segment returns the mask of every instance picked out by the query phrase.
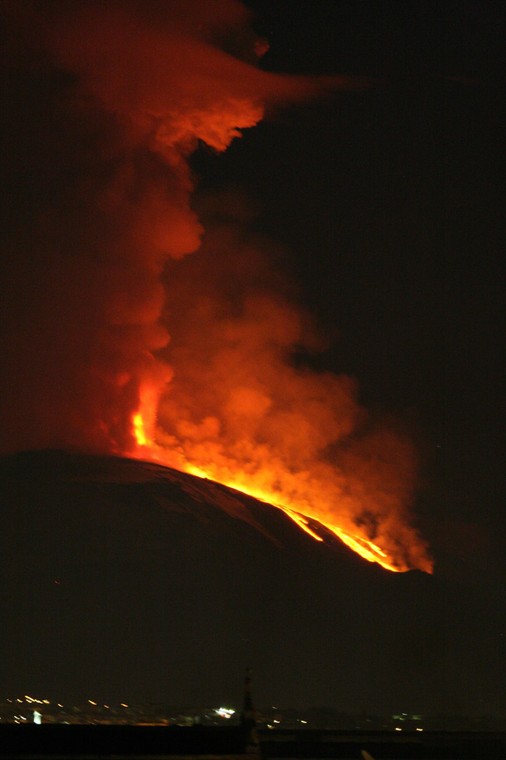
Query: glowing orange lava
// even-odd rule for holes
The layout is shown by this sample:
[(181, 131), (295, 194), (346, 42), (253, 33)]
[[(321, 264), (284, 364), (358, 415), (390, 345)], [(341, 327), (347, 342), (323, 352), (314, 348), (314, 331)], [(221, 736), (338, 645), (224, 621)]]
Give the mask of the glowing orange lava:
[(134, 414), (132, 421), (135, 440), (139, 446), (144, 447), (148, 446), (150, 443), (147, 437), (145, 432), (144, 423), (142, 415), (138, 412), (139, 413)]
[[(280, 494), (269, 489), (256, 486), (254, 482), (249, 482), (243, 477), (217, 477), (215, 471), (208, 471), (200, 466), (187, 461), (182, 454), (165, 449), (157, 444), (146, 435), (143, 413), (139, 411), (132, 416), (132, 430), (137, 446), (135, 451), (130, 454), (139, 459), (150, 460), (175, 468), (201, 478), (213, 480), (253, 497), (281, 510), (302, 530), (319, 543), (325, 540), (317, 533), (318, 524), (330, 531), (347, 546), (367, 561), (377, 563), (385, 569), (394, 572), (401, 572), (411, 568), (396, 563), (382, 548), (363, 536), (355, 535), (317, 516), (311, 516), (304, 513), (303, 508), (297, 509), (296, 503), (290, 506), (279, 504)], [(288, 496), (287, 501), (292, 502)]]

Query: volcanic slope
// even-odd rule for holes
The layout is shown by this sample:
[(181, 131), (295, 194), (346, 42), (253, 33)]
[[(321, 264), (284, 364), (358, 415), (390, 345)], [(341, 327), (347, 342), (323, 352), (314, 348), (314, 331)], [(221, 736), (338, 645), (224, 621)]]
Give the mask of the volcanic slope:
[(318, 542), (301, 530), (281, 510), (219, 484), (150, 463), (112, 457), (91, 456), (55, 451), (12, 454), (0, 460), (2, 588), (1, 667), (2, 690), (8, 695), (32, 694), (56, 698), (203, 704), (237, 700), (242, 670), (250, 663), (255, 667), (259, 702), (290, 705), (331, 704), (351, 709), (365, 705), (379, 709), (387, 696), (396, 704), (407, 687), (396, 663), (399, 647), (407, 648), (414, 629), (430, 632), (433, 579), (421, 573), (393, 574), (358, 557), (318, 523), (310, 524), (323, 540)]

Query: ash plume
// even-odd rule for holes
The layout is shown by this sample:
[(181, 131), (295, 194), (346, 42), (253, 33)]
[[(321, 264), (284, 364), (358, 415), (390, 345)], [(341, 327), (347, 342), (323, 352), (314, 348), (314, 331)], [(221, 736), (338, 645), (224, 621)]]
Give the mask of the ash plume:
[(5, 182), (2, 233), (4, 283), (0, 340), (6, 371), (1, 374), (2, 452), (49, 447), (126, 454), (135, 453), (137, 444), (132, 418), (141, 407), (149, 436), (169, 464), (190, 465), (222, 480), (248, 478), (260, 487), (313, 511), (317, 508), (331, 520), (366, 536), (394, 555), (399, 569), (430, 566), (425, 547), (409, 524), (407, 510), (416, 479), (415, 455), (410, 443), (393, 431), (374, 428), (359, 404), (354, 380), (294, 367), (292, 356), (297, 345), (316, 351), (321, 340), (283, 286), (283, 276), (271, 272), (267, 250), (239, 242), (235, 225), (211, 228), (198, 255), (204, 229), (189, 202), (196, 183), (187, 160), (202, 142), (218, 152), (262, 119), (266, 107), (309, 97), (329, 86), (347, 86), (346, 80), (324, 81), (267, 74), (251, 63), (266, 46), (251, 33), (249, 12), (238, 2), (63, 2), (3, 2), (5, 36), (3, 73), (6, 111), (2, 143)]
[(213, 38), (242, 29), (248, 14), (238, 2), (181, 3), (5, 2), (4, 88), (6, 111), (3, 143), (4, 185), (4, 294), (2, 328), (3, 356), (9, 371), (3, 375), (3, 450), (50, 445), (64, 445), (121, 452), (131, 444), (131, 412), (138, 404), (140, 383), (147, 380), (157, 386), (167, 382), (171, 372), (152, 355), (170, 339), (160, 318), (165, 297), (159, 278), (167, 258), (180, 258), (198, 248), (202, 229), (188, 202), (194, 184), (186, 160), (200, 141), (222, 151), (243, 127), (252, 126), (261, 118), (264, 100), (297, 92), (297, 83), (266, 75), (215, 47)]

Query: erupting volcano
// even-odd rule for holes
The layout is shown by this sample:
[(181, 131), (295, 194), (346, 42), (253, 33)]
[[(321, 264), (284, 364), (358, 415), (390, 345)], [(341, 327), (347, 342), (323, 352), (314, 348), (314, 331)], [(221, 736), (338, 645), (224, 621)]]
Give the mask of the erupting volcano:
[(249, 30), (250, 14), (240, 2), (85, 2), (15, 2), (3, 8), (9, 38), (5, 51), (9, 99), (6, 221), (2, 235), (8, 262), (1, 335), (2, 352), (8, 371), (2, 375), (2, 452), (59, 448), (149, 460), (230, 486), (275, 506), (319, 542), (310, 520), (317, 520), (361, 556), (393, 571), (432, 570), (427, 548), (408, 515), (418, 475), (414, 445), (393, 426), (376, 420), (360, 405), (355, 379), (314, 368), (309, 360), (326, 346), (308, 314), (299, 307), (288, 279), (270, 259), (270, 243), (250, 231), (245, 200), (225, 194), (192, 201), (199, 186), (188, 161), (202, 146), (219, 153), (278, 106), (320, 96), (321, 91), (354, 85), (346, 79), (316, 79), (268, 74), (253, 64), (267, 46)]
[[(310, 527), (308, 517), (317, 520), (328, 528), (341, 540), (366, 560), (379, 563), (384, 568), (393, 571), (409, 570), (411, 566), (400, 559), (393, 551), (389, 554), (360, 532), (360, 527), (352, 524), (350, 528), (341, 527), (340, 520), (346, 527), (349, 523), (339, 512), (339, 506), (332, 508), (332, 503), (327, 495), (329, 489), (324, 480), (322, 472), (321, 480), (312, 481), (304, 472), (290, 473), (289, 468), (278, 461), (270, 461), (264, 466), (255, 462), (252, 468), (249, 459), (244, 463), (233, 460), (231, 464), (226, 463), (227, 455), (221, 453), (219, 445), (216, 458), (202, 458), (205, 463), (201, 466), (185, 459), (177, 451), (159, 446), (146, 436), (142, 414), (138, 411), (133, 418), (133, 430), (138, 445), (134, 452), (126, 452), (139, 458), (159, 462), (203, 478), (208, 478), (250, 495), (280, 509), (302, 529), (318, 542), (324, 540)], [(430, 564), (426, 560), (419, 568), (430, 571)], [(288, 486), (284, 491), (283, 484), (287, 480)], [(225, 458), (225, 465), (219, 462)]]

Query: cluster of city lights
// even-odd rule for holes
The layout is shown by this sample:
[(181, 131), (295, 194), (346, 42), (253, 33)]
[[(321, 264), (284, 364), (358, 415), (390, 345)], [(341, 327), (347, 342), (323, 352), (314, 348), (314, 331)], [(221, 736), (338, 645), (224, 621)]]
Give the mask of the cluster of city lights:
[[(24, 695), (24, 698), (7, 699), (7, 702), (12, 703), (16, 702), (21, 704), (25, 702), (28, 704), (32, 704), (49, 705), (51, 704), (50, 700), (46, 699), (39, 699), (28, 695)], [(58, 704), (57, 707), (61, 707), (64, 705)]]
[[(410, 715), (404, 712), (396, 715), (392, 715), (393, 720), (400, 721), (400, 722), (407, 721), (418, 721), (422, 720), (422, 715)], [(403, 727), (399, 726), (395, 726), (395, 731), (399, 732), (403, 731)], [(415, 727), (415, 731), (419, 732), (423, 732), (424, 729), (421, 727)], [(412, 729), (406, 729), (411, 731)]]
[[(11, 704), (40, 705), (52, 705), (49, 699), (41, 699), (28, 695), (24, 695), (23, 699), (19, 697), (11, 699), (9, 697), (6, 701)], [(37, 724), (41, 724), (42, 720), (42, 713), (35, 709), (34, 709), (29, 718), (22, 714), (16, 715), (18, 714), (13, 715), (14, 724), (20, 724), (28, 722), (30, 720)], [(63, 707), (63, 704), (57, 703), (57, 707)]]
[[(12, 698), (14, 699), (7, 698), (6, 701), (11, 704), (18, 703), (22, 704), (24, 703), (29, 704), (48, 705), (52, 704), (50, 700), (46, 699), (39, 699), (28, 695), (24, 695), (24, 698)], [(93, 706), (103, 707), (109, 709), (111, 705), (105, 704), (105, 703), (101, 705), (97, 702), (88, 698), (88, 703)], [(127, 708), (130, 706), (126, 703), (120, 703), (120, 707)], [(57, 703), (53, 703), (59, 708), (63, 708), (65, 706), (61, 703)]]
[[(22, 697), (7, 698), (6, 702), (13, 705), (24, 705), (34, 709), (29, 714), (29, 718), (21, 714), (12, 716), (15, 723), (20, 723), (33, 720), (34, 723), (41, 724), (43, 715), (36, 706), (46, 707), (51, 706), (59, 708), (64, 708), (64, 704), (57, 702), (52, 703), (50, 699), (41, 699), (27, 694)], [(89, 704), (96, 707), (110, 709), (110, 705), (106, 704), (100, 705), (95, 700), (87, 699)], [(120, 707), (125, 708), (130, 706), (126, 703), (120, 703)]]

